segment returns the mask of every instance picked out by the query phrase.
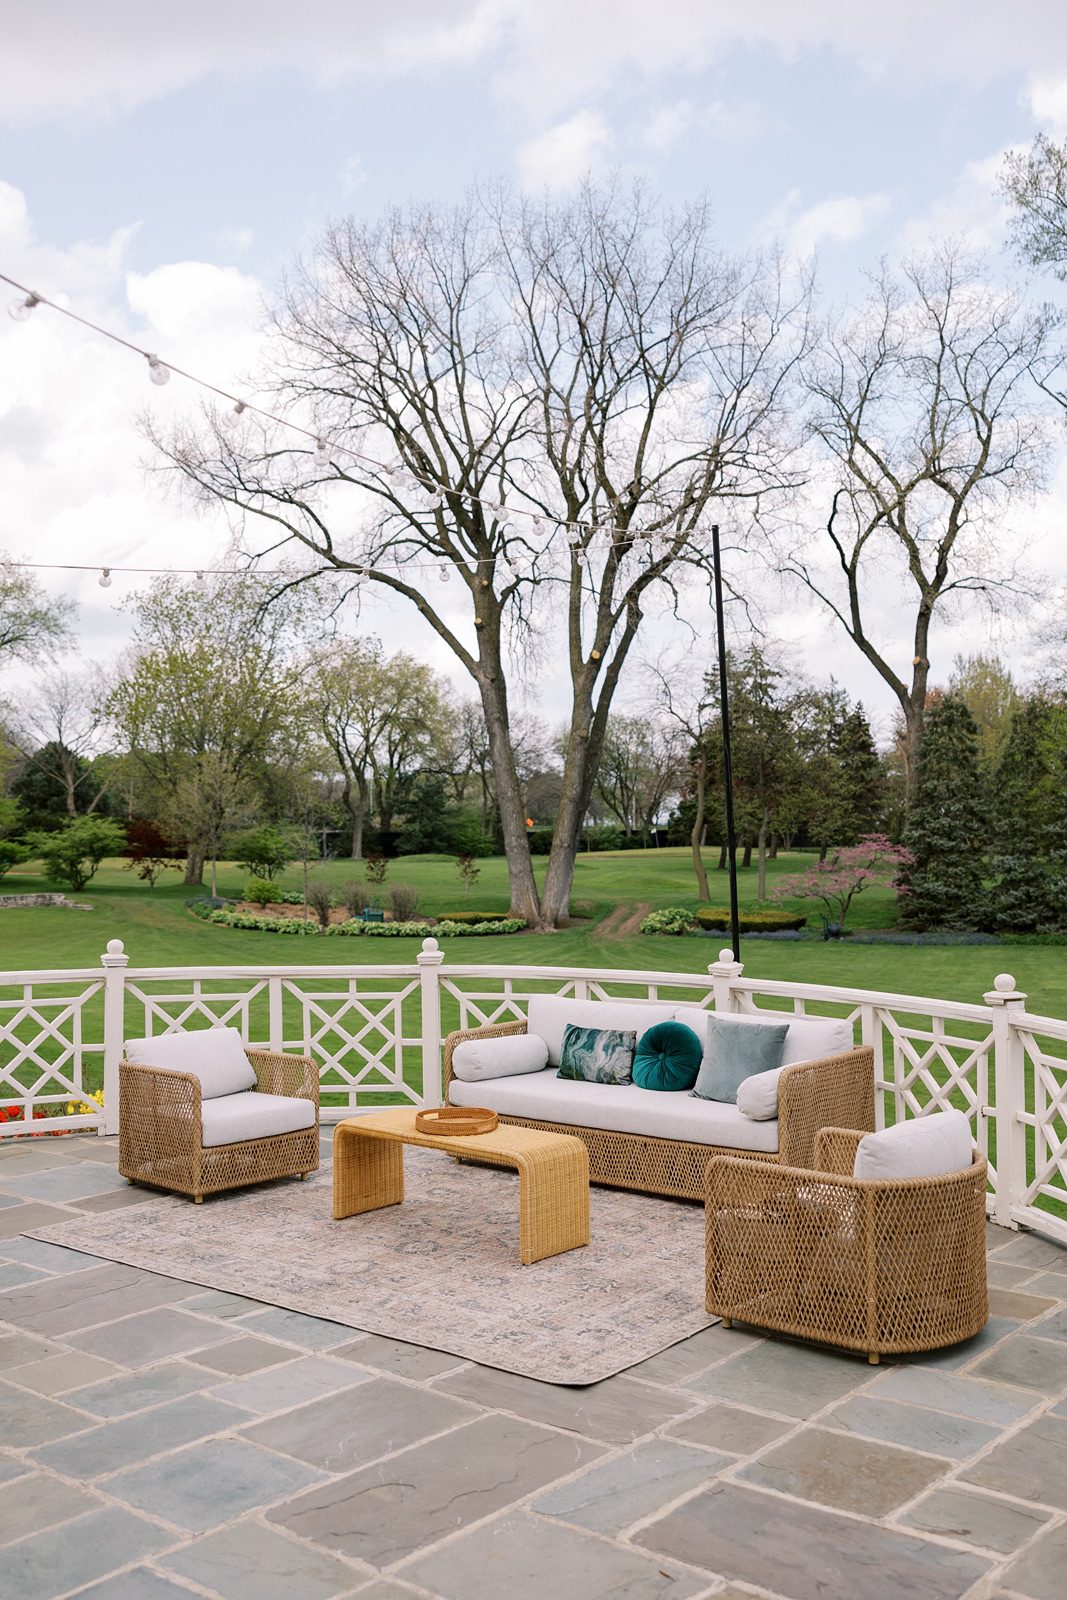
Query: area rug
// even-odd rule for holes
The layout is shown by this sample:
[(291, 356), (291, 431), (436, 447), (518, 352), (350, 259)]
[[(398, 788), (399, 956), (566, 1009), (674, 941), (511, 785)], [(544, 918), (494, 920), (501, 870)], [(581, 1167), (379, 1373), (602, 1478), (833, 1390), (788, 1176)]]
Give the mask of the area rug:
[(125, 1264), (341, 1323), (352, 1328), (430, 1347), (489, 1366), (558, 1384), (587, 1385), (625, 1369), (716, 1321), (704, 1312), (704, 1218), (701, 1206), (605, 1189), (592, 1189), (591, 1245), (523, 1267), (518, 1260), (518, 1177), (509, 1171), (457, 1164), (437, 1152), (405, 1149), (405, 1203), (336, 1222), (331, 1217), (331, 1170), (327, 1166), (305, 1183), (286, 1181), (209, 1198), (201, 1206), (172, 1195), (34, 1231), (31, 1236)]

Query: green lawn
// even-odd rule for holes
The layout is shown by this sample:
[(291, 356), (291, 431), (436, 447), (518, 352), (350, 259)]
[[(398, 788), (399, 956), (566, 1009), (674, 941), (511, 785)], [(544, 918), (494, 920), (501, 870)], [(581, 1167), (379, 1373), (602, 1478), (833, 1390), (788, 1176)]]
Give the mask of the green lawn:
[[(211, 926), (192, 917), (183, 902), (194, 893), (170, 874), (151, 892), (117, 863), (107, 863), (77, 899), (93, 905), (93, 912), (43, 908), (11, 909), (0, 914), (0, 963), (6, 970), (95, 966), (109, 938), (123, 938), (132, 965), (379, 965), (413, 961), (419, 940), (312, 940)], [(617, 907), (698, 903), (688, 850), (665, 849), (584, 855), (577, 862), (572, 907), (577, 919), (572, 927), (554, 934), (443, 940), (447, 960), (475, 964), (535, 964), (701, 972), (717, 956), (721, 936), (669, 937), (602, 933), (598, 925)], [(741, 953), (747, 976), (870, 988), (978, 1003), (998, 972), (1011, 971), (1028, 997), (1029, 1010), (1067, 1017), (1067, 947), (1011, 946), (908, 947), (851, 945), (847, 942), (778, 942), (743, 937)], [(419, 910), (431, 916), (456, 909), (507, 909), (507, 887), (503, 860), (484, 859), (475, 889), (465, 892), (451, 857), (406, 857), (390, 864), (387, 882), (410, 883), (419, 890)], [(856, 929), (892, 926), (894, 897), (873, 890), (856, 901), (848, 925)], [(315, 865), (314, 876), (340, 885), (363, 876), (360, 863), (335, 861)], [(33, 892), (55, 888), (26, 868), (3, 879), (4, 893)], [(220, 893), (239, 894), (244, 873), (227, 865), (220, 869)], [(757, 905), (755, 867), (740, 873), (741, 905)], [(772, 877), (802, 868), (812, 857), (791, 855), (770, 864)], [(713, 901), (727, 902), (725, 874), (711, 872)], [(817, 908), (811, 903), (788, 903), (818, 927)], [(300, 870), (289, 870), (284, 886), (298, 888)], [(546, 858), (535, 858), (538, 875), (543, 875)]]

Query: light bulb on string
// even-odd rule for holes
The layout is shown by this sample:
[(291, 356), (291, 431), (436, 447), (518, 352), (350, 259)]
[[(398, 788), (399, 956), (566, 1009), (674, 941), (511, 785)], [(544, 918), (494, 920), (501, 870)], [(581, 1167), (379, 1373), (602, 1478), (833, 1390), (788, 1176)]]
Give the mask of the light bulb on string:
[(367, 581), (368, 574), (364, 568), (357, 568), (354, 577), (354, 585), (356, 589), (362, 588)]
[(326, 439), (322, 437), (317, 437), (313, 457), (313, 464), (316, 469), (324, 471), (330, 464), (330, 458), (329, 445)]
[(534, 533), (539, 535), (544, 532), (544, 521), (540, 515), (534, 515), (532, 522), (532, 529)]
[(445, 503), (445, 497), (443, 491), (440, 487), (435, 486), (429, 492), (429, 504), (431, 509), (436, 511), (442, 509)]
[(9, 303), (8, 312), (13, 321), (24, 322), (29, 320), (33, 310), (40, 302), (40, 296), (31, 292)]
[(247, 408), (247, 403), (242, 400), (237, 399), (232, 408), (222, 413), (219, 420), (228, 428), (234, 428), (242, 421)]
[(150, 379), (156, 386), (162, 386), (168, 383), (170, 378), (170, 369), (154, 354), (147, 354), (147, 359)]
[(202, 588), (206, 585), (205, 574), (203, 570), (198, 569), (195, 574), (195, 583)]
[(110, 568), (104, 567), (101, 572), (101, 577), (97, 580), (100, 587), (105, 589), (111, 587), (112, 581)]
[(439, 580), (443, 583), (449, 582), (451, 578), (450, 566), (448, 562), (442, 561), (439, 566), (438, 573)]

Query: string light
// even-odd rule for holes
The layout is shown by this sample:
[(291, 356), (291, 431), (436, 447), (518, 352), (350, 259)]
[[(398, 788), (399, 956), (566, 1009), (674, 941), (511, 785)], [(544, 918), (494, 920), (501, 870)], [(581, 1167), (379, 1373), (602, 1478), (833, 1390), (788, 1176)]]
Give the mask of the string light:
[(29, 319), (34, 308), (40, 303), (41, 297), (30, 291), (11, 302), (8, 307), (8, 314), (15, 321), (24, 322)]
[(100, 587), (106, 589), (112, 586), (111, 568), (105, 567), (101, 570), (101, 575), (98, 581)]
[[(317, 470), (329, 468), (331, 449), (380, 474), (397, 489), (416, 487), (427, 489), (427, 485), (414, 477), (401, 466), (386, 464), (347, 446), (330, 445), (325, 438), (300, 424), (244, 400), (186, 370), (163, 361), (156, 353), (147, 351), (131, 341), (32, 290), (2, 272), (0, 280), (18, 291), (18, 297), (7, 308), (13, 320), (25, 323), (40, 304), (146, 359), (151, 381), (159, 387), (169, 382), (172, 372), (229, 404), (230, 409), (220, 419), (229, 428), (251, 413), (314, 442), (313, 462)], [(588, 528), (593, 546), (615, 545), (621, 555), (644, 546), (652, 560), (674, 548), (671, 535), (628, 531), (594, 523)], [(510, 510), (505, 504), (464, 493), (463, 498), (493, 518), (529, 517), (534, 535), (544, 536), (549, 529), (542, 513), (520, 508)], [(549, 523), (566, 530), (572, 550), (581, 549), (582, 526), (549, 519)], [(74, 564), (18, 563), (23, 567), (45, 570), (96, 570)], [(431, 509), (438, 510), (447, 503), (446, 490), (436, 483), (428, 490)], [(182, 573), (189, 569), (163, 568), (122, 568), (113, 570), (144, 573)], [(110, 586), (110, 569), (104, 569), (101, 586)], [(366, 580), (365, 570), (356, 579)], [(505, 522), (504, 534), (511, 530)]]
[(203, 587), (206, 585), (206, 580), (204, 571), (198, 569), (195, 574), (195, 581), (198, 586)]

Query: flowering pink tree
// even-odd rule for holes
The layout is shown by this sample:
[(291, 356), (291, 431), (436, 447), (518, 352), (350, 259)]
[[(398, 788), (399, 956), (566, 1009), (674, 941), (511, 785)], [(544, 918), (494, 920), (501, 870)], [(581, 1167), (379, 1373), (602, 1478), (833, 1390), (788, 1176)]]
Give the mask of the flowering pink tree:
[(821, 900), (834, 920), (843, 928), (851, 904), (856, 895), (873, 886), (886, 886), (904, 893), (898, 881), (899, 873), (914, 862), (913, 854), (901, 846), (895, 845), (884, 834), (871, 834), (863, 837), (857, 845), (841, 849), (824, 861), (815, 863), (804, 872), (780, 880), (772, 891), (773, 900), (802, 898)]

